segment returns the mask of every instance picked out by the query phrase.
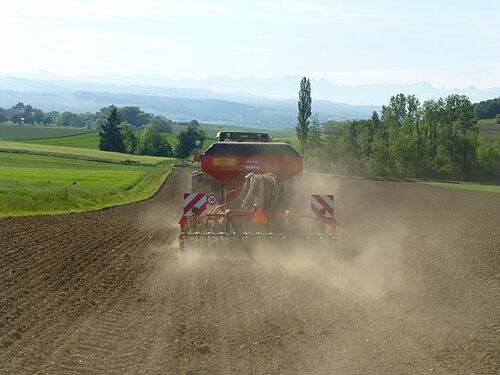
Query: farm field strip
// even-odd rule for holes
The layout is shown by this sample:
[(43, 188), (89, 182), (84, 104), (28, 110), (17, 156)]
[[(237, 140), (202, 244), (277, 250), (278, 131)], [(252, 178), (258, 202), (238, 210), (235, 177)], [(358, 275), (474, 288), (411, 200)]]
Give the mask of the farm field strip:
[[(320, 182), (331, 187), (338, 196), (341, 241), (330, 249), (273, 249), (272, 253), (257, 251), (252, 259), (241, 249), (231, 249), (233, 255), (182, 253), (174, 244), (179, 229), (168, 222), (182, 213), (182, 194), (189, 185), (190, 170), (178, 167), (152, 199), (109, 209), (75, 214), (0, 219), (0, 266), (0, 280), (5, 280), (5, 288), (0, 290), (0, 362), (5, 373), (93, 374), (110, 373), (343, 373), (398, 374), (436, 373), (449, 374), (498, 374), (499, 363), (495, 330), (498, 326), (497, 275), (498, 216), (496, 195), (435, 188), (419, 184), (343, 179), (324, 176)], [(342, 255), (335, 251), (345, 243), (356, 253)], [(306, 177), (298, 182), (298, 189), (310, 189), (311, 179)]]
[(152, 156), (123, 154), (122, 153), (94, 150), (82, 148), (47, 145), (31, 143), (25, 143), (0, 140), (0, 152), (15, 152), (42, 155), (60, 156), (78, 159), (122, 163), (129, 163), (146, 164), (153, 165), (167, 160), (169, 158)]
[(441, 187), (451, 189), (467, 190), (474, 191), (487, 192), (496, 193), (500, 193), (500, 185), (480, 184), (476, 183), (460, 182), (429, 182), (425, 181), (420, 183), (438, 187)]
[(16, 153), (0, 152), (0, 216), (44, 214), (83, 211), (101, 208), (147, 198), (154, 194), (170, 172), (177, 159), (160, 158), (164, 162), (154, 165), (132, 165), (108, 163), (59, 157)]
[(38, 144), (58, 146), (71, 147), (99, 150), (99, 133), (95, 131), (88, 133), (68, 136), (53, 138), (49, 138), (24, 140), (23, 143)]
[(500, 142), (500, 124), (496, 123), (496, 119), (482, 119), (478, 121), (479, 133), (479, 138), (482, 142), (491, 144), (496, 142)]
[(94, 133), (97, 131), (84, 128), (80, 128), (57, 126), (24, 125), (0, 125), (0, 139), (5, 140), (29, 140), (49, 138), (67, 137), (72, 136), (89, 133)]

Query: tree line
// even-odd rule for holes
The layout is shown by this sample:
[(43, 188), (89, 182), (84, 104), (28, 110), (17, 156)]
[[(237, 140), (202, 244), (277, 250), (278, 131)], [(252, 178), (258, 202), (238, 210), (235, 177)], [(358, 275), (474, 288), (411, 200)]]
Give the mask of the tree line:
[(97, 113), (75, 113), (67, 111), (60, 113), (55, 111), (45, 112), (28, 104), (20, 102), (6, 110), (0, 108), (0, 123), (10, 121), (16, 124), (54, 124), (60, 126), (82, 127), (99, 130), (99, 149), (107, 151), (112, 151), (131, 154), (187, 158), (199, 146), (203, 143), (205, 136), (197, 120), (181, 123), (186, 129), (179, 134), (176, 144), (172, 145), (167, 140), (167, 133), (172, 133), (172, 126), (174, 122), (164, 116), (147, 113), (143, 111), (137, 106), (127, 106), (119, 108), (113, 105), (102, 108)]
[(498, 123), (500, 124), (500, 97), (497, 98), (479, 102), (474, 104), (474, 111), (478, 119), (491, 119), (496, 118)]
[[(115, 106), (110, 106), (102, 108), (96, 113), (75, 113), (67, 111), (60, 113), (56, 111), (45, 112), (28, 104), (20, 102), (6, 110), (0, 108), (0, 122), (12, 121), (15, 124), (54, 124), (60, 126), (82, 127), (90, 129), (100, 129), (107, 119), (111, 111)], [(123, 122), (129, 123), (136, 129), (141, 129), (149, 124), (154, 124), (160, 126), (163, 132), (172, 132), (172, 121), (163, 116), (150, 114), (143, 111), (137, 106), (126, 106), (117, 109)]]
[(297, 134), (309, 166), (323, 170), (328, 169), (344, 173), (372, 176), (388, 176), (400, 178), (436, 178), (500, 180), (500, 147), (499, 143), (492, 145), (482, 144), (478, 139), (479, 130), (474, 106), (466, 96), (453, 95), (435, 100), (429, 100), (422, 103), (413, 95), (399, 94), (391, 97), (388, 104), (383, 106), (380, 115), (374, 111), (371, 119), (346, 121), (331, 121), (324, 124), (318, 133), (317, 120), (309, 121), (306, 108), (310, 102), (310, 86), (303, 79), (299, 96)]
[[(60, 126), (82, 127), (90, 129), (100, 129), (107, 119), (114, 105), (102, 108), (97, 113), (75, 113), (68, 111), (60, 113), (56, 111), (45, 112), (28, 104), (20, 102), (8, 109), (4, 109), (0, 108), (0, 123), (4, 122), (11, 121), (15, 124), (42, 124), (46, 125), (53, 124)], [(143, 129), (146, 125), (151, 124), (159, 125), (163, 132), (172, 132), (172, 125), (175, 123), (163, 116), (151, 114), (143, 111), (137, 106), (125, 106), (117, 109), (122, 121), (130, 124), (137, 130)], [(198, 120), (193, 120), (189, 122), (181, 122), (177, 123), (182, 126), (186, 126), (200, 127)]]
[(177, 142), (173, 148), (167, 139), (165, 134), (165, 127), (163, 123), (156, 121), (150, 123), (140, 132), (135, 131), (133, 125), (128, 122), (123, 122), (121, 112), (119, 108), (112, 106), (109, 113), (99, 132), (99, 149), (105, 151), (111, 151), (132, 154), (145, 155), (186, 158), (198, 147), (202, 145), (205, 138), (205, 134), (199, 127), (189, 126), (179, 134)]

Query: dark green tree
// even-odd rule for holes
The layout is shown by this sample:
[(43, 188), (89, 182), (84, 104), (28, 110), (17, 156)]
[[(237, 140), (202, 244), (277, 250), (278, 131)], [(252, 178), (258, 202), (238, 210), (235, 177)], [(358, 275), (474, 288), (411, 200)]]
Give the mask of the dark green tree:
[(166, 139), (162, 134), (159, 126), (150, 124), (146, 128), (142, 134), (140, 138), (138, 147), (139, 153), (143, 155), (162, 156), (168, 157), (172, 156), (172, 148)]
[(131, 124), (136, 128), (146, 124), (150, 121), (152, 115), (146, 114), (137, 106), (126, 106), (119, 109), (119, 113), (122, 120)]
[(17, 104), (11, 107), (11, 109), (16, 110), (23, 110), (24, 112), (25, 107), (24, 103), (20, 102), (17, 103)]
[(297, 137), (301, 144), (302, 152), (305, 153), (307, 146), (307, 140), (311, 129), (309, 119), (311, 115), (311, 107), (312, 103), (311, 94), (311, 88), (309, 78), (303, 77), (300, 83), (299, 97), (298, 106), (298, 115), (297, 120), (296, 131)]
[(201, 129), (193, 127), (188, 127), (186, 131), (181, 131), (178, 138), (178, 142), (175, 149), (175, 153), (176, 157), (184, 159), (190, 156), (196, 148), (202, 145), (205, 138), (205, 134)]
[(46, 113), (44, 114), (43, 123), (46, 124), (54, 124), (55, 122), (55, 120), (58, 114), (56, 111), (51, 111), (53, 112)]
[(0, 108), (0, 123), (8, 121), (7, 120), (7, 115), (4, 109)]
[(318, 114), (317, 113), (312, 116), (312, 122), (310, 130), (308, 137), (308, 143), (311, 147), (312, 149), (316, 149), (320, 147), (321, 143), (322, 129)]
[(126, 150), (121, 133), (119, 124), (120, 125), (121, 121), (116, 107), (113, 107), (107, 119), (106, 123), (102, 125), (102, 131), (99, 132), (99, 149), (105, 151), (109, 151), (120, 152), (124, 153)]
[(78, 118), (76, 114), (68, 111), (66, 111), (62, 113), (57, 115), (56, 120), (56, 124), (62, 126), (75, 126), (75, 128), (78, 124)]
[(127, 122), (123, 122), (120, 126), (122, 136), (126, 151), (126, 153), (130, 154), (134, 154), (137, 152), (138, 144), (138, 140), (133, 130), (133, 126), (129, 123)]
[(172, 121), (163, 116), (154, 116), (151, 120), (151, 124), (155, 126), (162, 133), (172, 133)]
[(44, 118), (44, 114), (42, 110), (36, 110), (33, 115), (34, 122), (38, 123), (42, 123)]
[(476, 116), (480, 119), (490, 119), (495, 118), (496, 114), (500, 114), (500, 97), (488, 100), (477, 103), (474, 104), (474, 111)]

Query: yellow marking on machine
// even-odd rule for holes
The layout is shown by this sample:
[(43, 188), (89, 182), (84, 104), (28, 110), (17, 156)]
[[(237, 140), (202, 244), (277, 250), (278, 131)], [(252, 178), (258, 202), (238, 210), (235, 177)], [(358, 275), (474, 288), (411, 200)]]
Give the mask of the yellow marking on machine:
[(222, 166), (235, 166), (236, 164), (236, 159), (234, 158), (214, 158), (213, 161), (213, 165)]

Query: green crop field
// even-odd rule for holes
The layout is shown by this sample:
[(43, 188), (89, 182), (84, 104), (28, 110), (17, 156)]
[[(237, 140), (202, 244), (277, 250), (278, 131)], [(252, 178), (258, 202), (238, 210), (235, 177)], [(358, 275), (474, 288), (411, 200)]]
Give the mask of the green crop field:
[(39, 144), (4, 141), (0, 140), (0, 151), (36, 154), (40, 155), (63, 156), (68, 158), (103, 161), (114, 163), (153, 165), (165, 160), (168, 158), (161, 157), (137, 155), (133, 155), (82, 148), (72, 147), (58, 146)]
[(154, 165), (126, 165), (59, 157), (7, 152), (0, 152), (0, 216), (11, 216), (86, 211), (148, 198), (156, 191), (169, 173), (176, 160), (163, 158), (161, 163)]
[[(73, 136), (54, 138), (30, 140), (22, 140), (23, 145), (22, 148), (26, 150), (28, 144), (51, 146), (62, 146), (67, 148), (70, 147), (85, 149), (98, 150), (99, 142), (99, 137), (98, 132), (92, 132)], [(177, 143), (178, 134), (170, 133), (166, 133), (165, 136), (174, 150)], [(215, 137), (211, 136), (207, 136), (203, 145), (203, 151), (215, 142)], [(88, 156), (92, 154), (87, 151)]]
[(485, 192), (500, 193), (500, 186), (498, 185), (483, 184), (464, 182), (431, 182), (423, 181), (418, 183), (420, 183), (440, 187), (448, 188), (453, 189), (468, 190)]
[(41, 139), (27, 140), (23, 140), (23, 143), (31, 143), (38, 144), (59, 146), (72, 147), (92, 149), (99, 149), (99, 133), (95, 131), (88, 133), (62, 137), (54, 138)]
[(47, 126), (17, 125), (0, 125), (0, 140), (29, 140), (49, 138), (65, 137), (92, 132), (96, 132), (95, 131), (82, 128)]
[(487, 143), (491, 143), (500, 142), (500, 124), (497, 124), (495, 119), (486, 119), (478, 121), (478, 125), (480, 130), (479, 133), (479, 139), (483, 142)]

